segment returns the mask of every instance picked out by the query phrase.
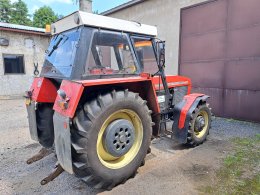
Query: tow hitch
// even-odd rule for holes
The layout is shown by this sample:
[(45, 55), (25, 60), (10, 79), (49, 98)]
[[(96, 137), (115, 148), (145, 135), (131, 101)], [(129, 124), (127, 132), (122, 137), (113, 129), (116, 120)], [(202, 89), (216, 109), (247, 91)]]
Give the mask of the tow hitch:
[[(41, 180), (40, 184), (42, 185), (46, 185), (48, 183), (52, 181), (61, 174), (64, 170), (58, 162), (57, 162), (55, 166), (55, 169), (46, 177), (42, 180)], [(51, 154), (52, 153), (54, 153), (54, 149), (52, 148), (46, 149), (48, 148), (42, 148), (37, 154), (30, 158), (26, 161), (27, 164), (31, 164), (38, 161)]]
[(56, 164), (55, 167), (54, 171), (40, 182), (42, 184), (40, 185), (45, 185), (56, 178), (57, 177), (61, 174), (64, 170), (61, 166), (60, 164)]
[(30, 158), (25, 162), (28, 164), (33, 164), (31, 163), (36, 162), (42, 159), (52, 153), (53, 153), (53, 149), (42, 148), (38, 153)]

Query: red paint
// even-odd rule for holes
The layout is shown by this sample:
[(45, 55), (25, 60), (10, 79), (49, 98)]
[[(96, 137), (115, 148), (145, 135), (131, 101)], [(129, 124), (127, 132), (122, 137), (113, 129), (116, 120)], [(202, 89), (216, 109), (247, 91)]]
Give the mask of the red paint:
[(37, 102), (52, 103), (55, 101), (57, 94), (57, 89), (53, 83), (48, 79), (47, 78), (37, 77), (38, 78), (34, 78), (32, 85), (30, 89), (30, 90), (32, 93), (32, 100), (36, 101)]
[(68, 127), (66, 122), (64, 122), (63, 125), (64, 125), (64, 129), (67, 129)]
[[(154, 77), (150, 77), (150, 75), (145, 73), (139, 76), (135, 77), (121, 78), (105, 79), (91, 80), (81, 80), (76, 82), (82, 83), (85, 86), (91, 86), (109, 84), (122, 83), (126, 83), (144, 81), (151, 80), (156, 90), (159, 90), (159, 87), (155, 86), (159, 84), (159, 76)], [(171, 88), (181, 86), (188, 86), (188, 93), (190, 93), (191, 89), (191, 83), (190, 79), (185, 77), (179, 76), (166, 76), (166, 79), (167, 83), (176, 83), (178, 84), (170, 85), (169, 88)], [(162, 82), (160, 78), (160, 82), (162, 85)], [(163, 89), (162, 86), (161, 89)]]
[(148, 73), (141, 73), (140, 76), (146, 78), (150, 78), (152, 76)]
[(179, 123), (178, 124), (178, 128), (180, 129), (184, 128), (186, 117), (188, 112), (190, 108), (194, 102), (198, 97), (204, 96), (204, 94), (194, 93), (195, 94), (191, 94), (184, 96), (185, 103), (186, 103), (184, 107), (182, 109), (180, 115)]
[(149, 91), (150, 93), (148, 95), (148, 102), (150, 99), (150, 102), (152, 106), (149, 106), (153, 108), (154, 107), (156, 107), (156, 110), (152, 109), (154, 110), (152, 110), (154, 114), (158, 114), (160, 112), (160, 108), (157, 97), (156, 92), (155, 86), (153, 84), (149, 85), (151, 86), (151, 89)]
[(110, 68), (105, 68), (101, 69), (93, 69), (89, 71), (91, 75), (95, 75), (108, 74), (113, 74), (114, 72), (114, 70)]
[[(154, 86), (152, 82), (152, 79), (149, 74), (144, 73), (140, 76), (124, 78), (111, 78), (107, 79), (89, 80), (81, 80), (76, 82), (81, 83), (85, 86), (84, 87), (96, 86), (105, 85), (120, 85), (130, 90), (130, 91), (137, 92), (140, 94), (142, 98), (147, 100), (150, 107), (154, 113), (159, 113), (160, 111), (159, 105), (156, 96), (156, 92)], [(146, 94), (143, 93), (145, 92)]]
[[(188, 86), (188, 94), (190, 94), (191, 90), (191, 80), (189, 78), (181, 76), (176, 76), (170, 75), (172, 76), (166, 76), (166, 80), (168, 84), (168, 87), (171, 88), (183, 86)], [(156, 77), (152, 77), (152, 81), (154, 85), (156, 90), (159, 90), (159, 86), (158, 86), (160, 82), (160, 89), (162, 90), (164, 89), (163, 86), (161, 79), (159, 76), (154, 76)]]
[(64, 100), (59, 96), (60, 95), (57, 95), (54, 106), (54, 110), (65, 116), (67, 116), (71, 118), (73, 118), (74, 115), (80, 99), (84, 88), (82, 84), (80, 83), (75, 82), (71, 81), (63, 80), (61, 84), (60, 89), (64, 91), (65, 92), (68, 99), (69, 99), (68, 103), (68, 107), (65, 109), (64, 109), (59, 106), (59, 102)]
[[(159, 113), (160, 111), (159, 105), (156, 96), (156, 86), (159, 82), (159, 77), (152, 77), (148, 74), (141, 74), (140, 76), (123, 78), (95, 79), (97, 80), (79, 80), (74, 82), (70, 81), (63, 81), (60, 89), (64, 91), (70, 100), (68, 103), (68, 109), (63, 109), (59, 106), (59, 102), (63, 100), (57, 95), (54, 106), (54, 110), (68, 117), (73, 118), (80, 99), (82, 95), (84, 88), (105, 85), (119, 85), (125, 88), (127, 88), (131, 91), (139, 93), (142, 98), (147, 100), (148, 106), (152, 109), (153, 113)], [(191, 83), (189, 78), (178, 76), (166, 76), (167, 83), (182, 82), (182, 84), (170, 85), (170, 88), (180, 86), (188, 86), (188, 93), (190, 93), (191, 87)]]
[(129, 83), (143, 81), (152, 80), (146, 77), (142, 77), (138, 76), (136, 77), (119, 78), (100, 79), (92, 80), (80, 80), (76, 82), (81, 83), (82, 83), (83, 86), (88, 86), (105, 85), (112, 84), (125, 83)]
[(63, 115), (73, 118), (80, 99), (82, 95), (84, 88), (95, 87), (103, 85), (119, 85), (132, 91), (140, 94), (140, 96), (148, 101), (147, 103), (150, 108), (154, 113), (160, 113), (159, 105), (157, 101), (156, 94), (154, 87), (150, 78), (140, 77), (131, 77), (129, 78), (116, 78), (92, 80), (68, 81), (63, 81), (60, 87), (66, 94), (68, 98), (70, 98), (67, 109), (63, 109), (58, 105), (62, 100), (58, 95), (56, 99), (54, 106), (54, 110), (58, 112)]

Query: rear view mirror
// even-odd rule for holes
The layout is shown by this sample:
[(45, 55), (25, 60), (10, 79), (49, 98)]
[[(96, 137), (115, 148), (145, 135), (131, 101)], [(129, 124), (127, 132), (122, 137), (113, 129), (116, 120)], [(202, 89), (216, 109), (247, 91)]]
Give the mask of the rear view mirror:
[(158, 41), (157, 43), (156, 41), (157, 56), (158, 61), (158, 65), (161, 67), (163, 66), (164, 68), (165, 64), (165, 41)]

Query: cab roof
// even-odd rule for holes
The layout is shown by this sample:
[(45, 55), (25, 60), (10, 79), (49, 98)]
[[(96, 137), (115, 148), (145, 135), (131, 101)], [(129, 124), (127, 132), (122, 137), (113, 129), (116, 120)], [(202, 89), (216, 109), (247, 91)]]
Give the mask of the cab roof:
[(57, 34), (82, 25), (98, 28), (126, 32), (152, 36), (157, 36), (157, 27), (143, 24), (133, 21), (129, 21), (98, 15), (80, 11), (77, 11), (59, 20), (51, 25), (51, 31), (52, 35)]

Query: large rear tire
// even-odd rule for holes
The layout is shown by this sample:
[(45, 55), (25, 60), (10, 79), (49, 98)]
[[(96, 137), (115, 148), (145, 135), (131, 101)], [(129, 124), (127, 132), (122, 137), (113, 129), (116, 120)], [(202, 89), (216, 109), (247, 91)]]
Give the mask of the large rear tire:
[(211, 126), (212, 115), (211, 110), (209, 107), (209, 104), (203, 103), (201, 105), (200, 103), (194, 111), (193, 111), (190, 123), (189, 124), (188, 134), (187, 139), (187, 144), (192, 146), (196, 146), (203, 143), (206, 139), (207, 135), (209, 134), (209, 130)]
[(152, 129), (151, 111), (147, 107), (146, 102), (139, 95), (127, 90), (123, 91), (115, 91), (100, 96), (84, 104), (83, 108), (79, 109), (73, 121), (73, 126), (71, 131), (72, 147), (72, 154), (73, 168), (75, 175), (79, 177), (89, 185), (95, 188), (111, 189), (116, 185), (126, 181), (129, 178), (134, 175), (144, 160), (150, 145)]
[(50, 148), (53, 146), (54, 140), (54, 135), (53, 116), (54, 112), (52, 104), (46, 104), (48, 103), (40, 104), (40, 102), (37, 106), (36, 115), (37, 126), (37, 130), (39, 141), (39, 142), (42, 146), (46, 148)]

